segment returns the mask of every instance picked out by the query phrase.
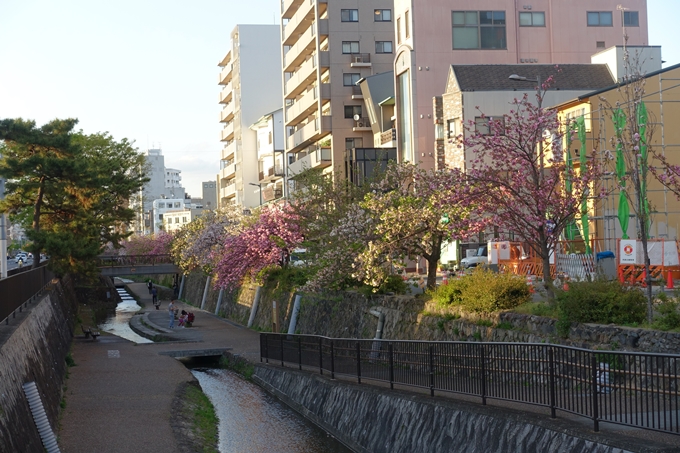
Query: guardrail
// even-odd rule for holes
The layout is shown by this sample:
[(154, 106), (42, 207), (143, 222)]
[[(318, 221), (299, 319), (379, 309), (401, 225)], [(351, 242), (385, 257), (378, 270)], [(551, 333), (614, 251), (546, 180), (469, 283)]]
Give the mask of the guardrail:
[(680, 435), (680, 355), (598, 351), (548, 344), (460, 342), (444, 342), (338, 339), (319, 336), (260, 333), (261, 360), (294, 364), (300, 369), (314, 369), (331, 376), (342, 375), (354, 378), (360, 383), (364, 380), (388, 382), (391, 388), (398, 385), (429, 389), (432, 396), (438, 391), (478, 396), (484, 405), (490, 399), (511, 401), (550, 408), (553, 419), (558, 410), (589, 418), (593, 421), (593, 429), (598, 432), (600, 421)]
[(47, 262), (34, 269), (30, 269), (22, 270), (4, 279), (0, 279), (0, 323), (9, 324), (10, 318), (15, 318), (17, 312), (21, 312), (32, 302), (39, 296), (50, 281), (54, 278), (54, 274), (46, 268)]

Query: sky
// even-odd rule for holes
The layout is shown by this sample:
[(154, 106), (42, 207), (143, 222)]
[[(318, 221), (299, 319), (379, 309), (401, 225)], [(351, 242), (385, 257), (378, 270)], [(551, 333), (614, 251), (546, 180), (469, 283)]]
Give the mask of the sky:
[[(0, 118), (22, 118), (34, 120), (41, 125), (55, 118), (79, 118), (78, 127), (86, 133), (108, 132), (117, 140), (125, 138), (134, 142), (138, 149), (161, 148), (165, 157), (165, 165), (182, 171), (182, 184), (193, 197), (201, 197), (201, 181), (215, 180), (219, 167), (220, 141), (218, 63), (229, 51), (230, 33), (236, 24), (274, 24), (279, 22), (280, 0), (0, 0)], [(661, 45), (665, 66), (680, 63), (680, 47), (675, 44), (678, 35), (675, 17), (680, 10), (680, 0), (648, 0), (649, 45)]]

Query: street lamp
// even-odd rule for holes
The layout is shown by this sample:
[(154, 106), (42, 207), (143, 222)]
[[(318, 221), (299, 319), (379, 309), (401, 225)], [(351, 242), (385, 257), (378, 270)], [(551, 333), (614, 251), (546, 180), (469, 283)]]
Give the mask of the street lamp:
[[(517, 74), (513, 74), (509, 76), (510, 80), (522, 82), (531, 82), (537, 84), (538, 97), (537, 95), (538, 107), (538, 112), (540, 117), (542, 111), (542, 103), (544, 94), (546, 90), (543, 89), (540, 76), (537, 74), (535, 79), (528, 78)], [(539, 141), (539, 148), (540, 170), (540, 177), (542, 178), (544, 170), (543, 140), (542, 137)]]
[(260, 183), (254, 183), (250, 182), (249, 185), (255, 186), (259, 188), (259, 194), (260, 206), (262, 206), (262, 184)]

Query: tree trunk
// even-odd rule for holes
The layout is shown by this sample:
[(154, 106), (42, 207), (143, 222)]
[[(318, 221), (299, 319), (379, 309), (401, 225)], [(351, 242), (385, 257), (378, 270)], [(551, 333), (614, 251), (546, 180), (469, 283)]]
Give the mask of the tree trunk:
[(553, 282), (550, 271), (550, 251), (548, 245), (547, 238), (542, 238), (541, 242), (542, 258), (543, 276), (544, 287), (546, 291), (548, 299), (552, 302), (554, 299)]
[(427, 284), (427, 288), (431, 290), (436, 289), (437, 269), (438, 263), (441, 256), (441, 246), (443, 238), (440, 234), (439, 236), (434, 236), (432, 240), (432, 250), (430, 254), (426, 256), (424, 255), (428, 263)]
[[(38, 191), (34, 205), (34, 210), (32, 224), (32, 228), (35, 233), (40, 233), (40, 224), (41, 208), (43, 203), (43, 199), (45, 188), (45, 177), (43, 176), (40, 180)], [(40, 261), (40, 250), (38, 246), (34, 242), (33, 251), (32, 249), (33, 257), (33, 262), (32, 269), (38, 268)]]

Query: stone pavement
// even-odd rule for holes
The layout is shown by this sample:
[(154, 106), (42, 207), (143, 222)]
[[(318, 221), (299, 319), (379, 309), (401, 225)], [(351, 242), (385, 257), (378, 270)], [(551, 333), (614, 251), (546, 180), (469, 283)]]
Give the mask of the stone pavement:
[(230, 349), (232, 353), (242, 355), (253, 361), (259, 361), (259, 334), (194, 307), (184, 308), (197, 315), (192, 328), (167, 329), (169, 318), (167, 307), (169, 301), (162, 301), (161, 310), (155, 310), (144, 283), (128, 285), (129, 291), (135, 293), (146, 307), (136, 318), (145, 318), (145, 323), (171, 341), (139, 345), (105, 332), (95, 341), (81, 337), (75, 337), (71, 353), (76, 365), (70, 368), (64, 397), (66, 406), (62, 413), (58, 434), (59, 446), (64, 453), (180, 452), (171, 425), (172, 403), (179, 386), (195, 379), (183, 363), (163, 353), (204, 349)]

